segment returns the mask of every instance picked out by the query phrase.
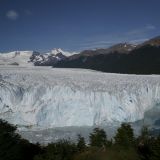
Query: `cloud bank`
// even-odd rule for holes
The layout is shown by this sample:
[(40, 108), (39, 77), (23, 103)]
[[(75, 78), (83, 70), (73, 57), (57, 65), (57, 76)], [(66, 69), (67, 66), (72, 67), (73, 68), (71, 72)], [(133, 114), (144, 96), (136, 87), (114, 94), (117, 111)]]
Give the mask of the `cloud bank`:
[(6, 17), (11, 20), (17, 20), (19, 16), (18, 12), (17, 12), (14, 10), (10, 10), (6, 13)]

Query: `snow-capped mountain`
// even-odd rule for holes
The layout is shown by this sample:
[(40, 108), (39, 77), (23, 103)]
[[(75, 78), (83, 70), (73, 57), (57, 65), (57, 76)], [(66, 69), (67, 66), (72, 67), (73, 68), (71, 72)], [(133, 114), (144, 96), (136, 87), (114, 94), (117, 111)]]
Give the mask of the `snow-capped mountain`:
[(37, 52), (31, 55), (33, 56), (30, 57), (30, 61), (28, 62), (32, 62), (35, 66), (44, 66), (42, 65), (47, 66), (51, 66), (55, 64), (59, 61), (63, 60), (67, 57), (64, 55), (63, 54), (63, 53), (56, 49), (57, 50), (52, 50), (51, 53), (46, 53), (42, 54), (38, 52)]
[(72, 52), (64, 51), (60, 48), (56, 49), (56, 48), (52, 50), (51, 49), (51, 54), (52, 54), (56, 55), (60, 53), (67, 57), (78, 53), (76, 52)]
[(18, 125), (20, 129), (26, 128), (35, 129), (39, 128), (42, 129), (58, 127), (77, 126), (90, 126), (99, 125), (103, 126), (108, 125), (114, 126), (119, 124), (122, 122), (134, 122), (143, 119), (145, 113), (153, 109), (158, 116), (157, 118), (152, 112), (152, 120), (156, 120), (159, 118), (160, 108), (160, 75), (130, 75), (112, 74), (80, 69), (60, 69), (44, 67), (39, 68), (35, 67), (23, 68), (25, 67), (8, 67), (0, 66), (0, 117), (10, 122)]
[(34, 52), (32, 51), (12, 51), (14, 52), (4, 53), (0, 53), (0, 65), (16, 65), (25, 66), (34, 65), (31, 63), (29, 63), (29, 60), (32, 55)]
[(38, 52), (34, 51), (15, 51), (7, 53), (0, 53), (0, 65), (16, 65), (25, 66), (42, 65), (52, 65), (56, 63), (57, 63), (57, 61), (63, 60), (68, 56), (69, 56), (76, 53), (74, 52), (72, 53), (63, 51), (62, 49), (53, 49), (51, 52), (43, 53)]

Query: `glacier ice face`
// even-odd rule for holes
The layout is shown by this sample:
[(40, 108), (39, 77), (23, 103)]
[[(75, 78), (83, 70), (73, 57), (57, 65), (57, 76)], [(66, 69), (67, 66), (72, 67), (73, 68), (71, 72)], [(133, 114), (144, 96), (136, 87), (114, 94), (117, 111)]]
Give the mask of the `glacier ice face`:
[(58, 127), (75, 126), (111, 125), (115, 125), (124, 122), (134, 122), (143, 118), (145, 112), (156, 106), (160, 107), (160, 96), (160, 75), (129, 75), (105, 73), (90, 70), (78, 69), (60, 69), (45, 67), (9, 67), (0, 66), (0, 117), (14, 124), (17, 124), (22, 131), (26, 127), (29, 129), (42, 129)]

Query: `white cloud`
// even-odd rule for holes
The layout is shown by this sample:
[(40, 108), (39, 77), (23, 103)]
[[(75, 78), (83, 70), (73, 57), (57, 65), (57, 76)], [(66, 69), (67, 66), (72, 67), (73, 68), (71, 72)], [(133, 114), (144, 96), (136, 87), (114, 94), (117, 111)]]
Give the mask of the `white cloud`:
[(132, 30), (126, 33), (126, 34), (130, 36), (133, 35), (140, 35), (145, 34), (151, 31), (156, 29), (157, 28), (153, 25), (149, 24), (150, 25), (147, 25), (143, 27), (135, 29)]
[(94, 35), (91, 37), (89, 37), (82, 42), (80, 42), (76, 45), (78, 46), (80, 50), (88, 49), (103, 48), (107, 48), (115, 44), (128, 42), (129, 43), (138, 44), (143, 42), (151, 38), (151, 33), (157, 29), (156, 26), (155, 26), (151, 24), (147, 24), (139, 28), (134, 28), (126, 32), (118, 33), (111, 33), (98, 35)]
[(136, 39), (129, 41), (130, 43), (137, 44), (141, 43), (145, 41), (149, 40), (149, 38), (143, 38), (141, 39)]
[(19, 16), (19, 14), (14, 10), (10, 10), (6, 13), (6, 17), (11, 20), (17, 20)]
[(153, 25), (149, 24), (150, 25), (146, 25), (146, 29), (151, 30), (155, 30), (157, 28)]
[(32, 15), (32, 12), (30, 10), (26, 9), (25, 11), (24, 9), (24, 13), (29, 16), (30, 15)]

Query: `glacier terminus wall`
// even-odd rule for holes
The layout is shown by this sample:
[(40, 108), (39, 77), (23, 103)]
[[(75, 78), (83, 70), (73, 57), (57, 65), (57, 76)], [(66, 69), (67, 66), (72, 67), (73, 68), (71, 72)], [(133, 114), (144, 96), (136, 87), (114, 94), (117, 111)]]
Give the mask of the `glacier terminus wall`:
[(32, 67), (0, 66), (0, 118), (4, 119), (12, 123), (17, 125), (20, 130), (29, 130), (48, 129), (48, 128), (73, 126), (116, 125), (122, 122), (134, 122), (143, 119), (146, 112), (156, 107), (160, 108), (160, 75), (130, 75), (106, 73), (82, 69), (60, 69), (48, 67)]

